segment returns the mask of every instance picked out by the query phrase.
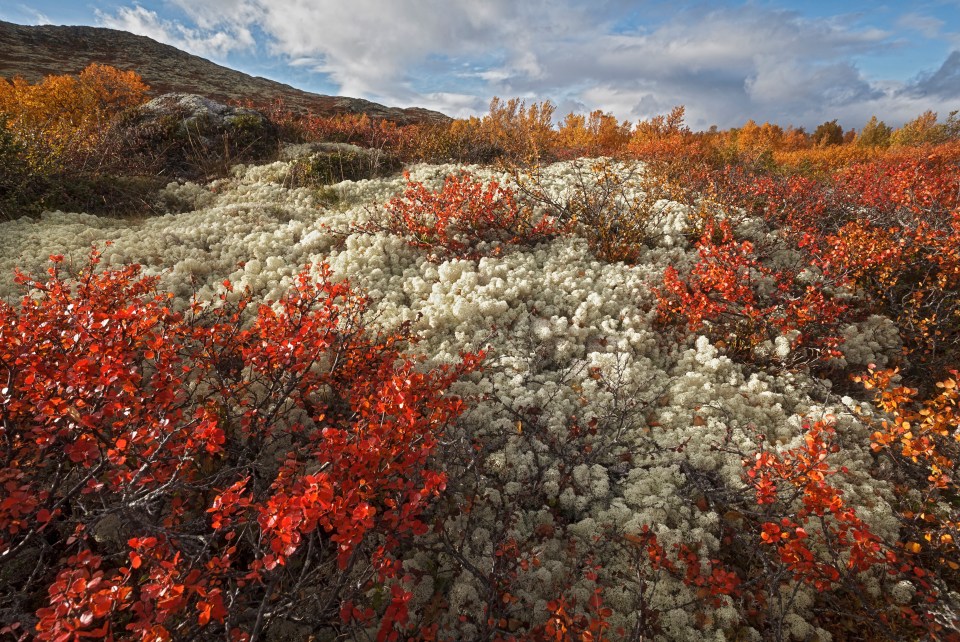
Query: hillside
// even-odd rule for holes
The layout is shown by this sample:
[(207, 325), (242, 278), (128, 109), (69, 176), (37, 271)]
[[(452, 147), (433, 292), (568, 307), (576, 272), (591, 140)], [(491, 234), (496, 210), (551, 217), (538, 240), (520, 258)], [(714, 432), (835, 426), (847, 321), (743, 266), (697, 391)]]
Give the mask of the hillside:
[(421, 108), (395, 108), (356, 98), (314, 94), (280, 83), (227, 68), (152, 39), (113, 29), (73, 26), (26, 26), (0, 21), (0, 77), (9, 78), (19, 74), (33, 83), (48, 75), (75, 74), (94, 62), (138, 72), (156, 95), (169, 92), (195, 93), (223, 102), (234, 100), (251, 100), (255, 103), (269, 103), (279, 98), (291, 107), (309, 110), (318, 115), (329, 116), (341, 113), (365, 113), (372, 117), (391, 120), (401, 124), (450, 120), (441, 113)]

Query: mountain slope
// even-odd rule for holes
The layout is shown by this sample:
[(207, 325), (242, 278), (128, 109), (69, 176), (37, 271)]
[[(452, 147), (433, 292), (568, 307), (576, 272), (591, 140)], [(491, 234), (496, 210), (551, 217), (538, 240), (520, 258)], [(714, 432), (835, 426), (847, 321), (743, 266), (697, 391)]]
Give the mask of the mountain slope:
[(388, 107), (362, 99), (314, 94), (261, 77), (255, 77), (217, 64), (146, 37), (112, 29), (77, 26), (26, 26), (0, 21), (0, 77), (9, 78), (19, 74), (33, 83), (51, 74), (77, 73), (89, 64), (95, 62), (138, 71), (155, 95), (174, 91), (199, 94), (220, 101), (251, 99), (254, 103), (268, 103), (280, 97), (291, 108), (308, 109), (318, 114), (327, 116), (342, 113), (364, 113), (376, 118), (385, 118), (401, 123), (449, 120), (447, 116), (428, 109)]

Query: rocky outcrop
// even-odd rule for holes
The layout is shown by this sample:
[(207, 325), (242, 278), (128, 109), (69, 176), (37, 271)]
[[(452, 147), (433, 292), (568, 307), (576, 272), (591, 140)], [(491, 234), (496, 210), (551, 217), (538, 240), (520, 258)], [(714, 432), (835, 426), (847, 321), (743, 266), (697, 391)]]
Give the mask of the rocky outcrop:
[(276, 144), (277, 140), (276, 132), (272, 130), (273, 126), (267, 118), (256, 110), (224, 104), (196, 94), (176, 93), (168, 93), (153, 99), (138, 108), (136, 119), (141, 123), (164, 122), (173, 128), (172, 133), (182, 136), (196, 134), (205, 137), (228, 135), (237, 137), (249, 131), (260, 137), (272, 138), (271, 143)]
[(265, 116), (255, 110), (228, 105), (194, 94), (172, 93), (160, 96), (126, 114), (118, 125), (131, 153), (143, 155), (160, 173), (177, 178), (209, 178), (221, 174), (232, 164), (240, 162), (255, 162), (275, 159), (280, 143), (277, 128)]

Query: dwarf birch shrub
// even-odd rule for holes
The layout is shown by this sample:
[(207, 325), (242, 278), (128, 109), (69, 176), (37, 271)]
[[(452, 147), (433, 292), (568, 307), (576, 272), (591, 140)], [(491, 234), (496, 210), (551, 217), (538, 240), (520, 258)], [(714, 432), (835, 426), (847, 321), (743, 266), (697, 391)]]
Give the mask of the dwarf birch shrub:
[(525, 198), (545, 208), (577, 234), (586, 239), (592, 252), (603, 261), (632, 263), (637, 261), (643, 249), (656, 244), (657, 240), (665, 235), (664, 225), (673, 206), (666, 198), (669, 194), (667, 186), (640, 164), (627, 165), (607, 159), (578, 160), (571, 163), (572, 176), (566, 190), (561, 194), (554, 193), (545, 187), (542, 175), (536, 170), (527, 172), (514, 170), (518, 190)]
[(36, 84), (30, 84), (20, 77), (0, 82), (0, 113), (7, 114), (7, 128), (25, 148), (25, 158), (34, 171), (41, 172), (52, 169), (80, 169), (92, 162), (103, 162), (93, 157), (101, 154), (110, 130), (111, 121), (117, 114), (144, 101), (147, 88), (135, 72), (125, 72), (105, 65), (91, 64), (77, 76), (50, 76)]
[(352, 637), (373, 626), (384, 640), (407, 628), (407, 592), (395, 581), (402, 567), (392, 553), (402, 541), (429, 528), (420, 516), (445, 483), (445, 473), (427, 462), (445, 427), (465, 409), (462, 399), (446, 393), (454, 381), (478, 367), (480, 355), (465, 355), (461, 365), (423, 369), (402, 355), (404, 335), (367, 333), (361, 320), (367, 301), (344, 282), (332, 282), (327, 266), (301, 272), (291, 293), (272, 307), (261, 303), (251, 315), (249, 295), (228, 304), (226, 291), (216, 307), (196, 300), (187, 314), (169, 309), (171, 295), (156, 291), (157, 277), (141, 277), (139, 265), (97, 272), (101, 254), (94, 250), (74, 278), (60, 255), (52, 256), (47, 280), (17, 275), (26, 292), (19, 306), (0, 304), (0, 437), (8, 455), (0, 469), (0, 565), (32, 566), (24, 580), (0, 583), (6, 635), (34, 631), (36, 640), (122, 639), (127, 640), (211, 639), (250, 640), (286, 629), (339, 631)]
[(521, 206), (517, 201), (512, 190), (492, 180), (486, 184), (466, 174), (448, 176), (439, 191), (428, 190), (422, 183), (411, 180), (409, 173), (404, 173), (408, 185), (401, 196), (393, 199), (386, 204), (387, 218), (386, 229), (393, 233), (404, 235), (414, 247), (430, 251), (432, 259), (438, 261), (451, 257), (476, 258), (485, 254), (498, 255), (505, 245), (532, 245), (550, 238), (560, 232), (550, 216), (541, 216), (538, 220), (531, 208)]
[(78, 75), (49, 76), (39, 83), (31, 84), (20, 77), (0, 81), (0, 116), (4, 117), (5, 130), (16, 150), (7, 145), (5, 151), (10, 157), (4, 171), (9, 172), (19, 167), (19, 179), (7, 192), (5, 218), (35, 213), (38, 209), (63, 207), (81, 210), (109, 211), (126, 208), (143, 210), (145, 192), (152, 190), (157, 185), (117, 185), (116, 173), (129, 167), (130, 156), (115, 126), (123, 113), (144, 101), (147, 88), (136, 73), (92, 63)]

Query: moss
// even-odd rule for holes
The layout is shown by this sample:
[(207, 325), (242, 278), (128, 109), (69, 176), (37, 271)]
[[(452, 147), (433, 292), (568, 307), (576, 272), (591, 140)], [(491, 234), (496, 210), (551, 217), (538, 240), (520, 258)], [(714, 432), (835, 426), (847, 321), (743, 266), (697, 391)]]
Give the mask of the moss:
[(319, 203), (328, 207), (337, 207), (341, 202), (342, 198), (339, 192), (327, 186), (323, 186), (316, 190), (316, 197)]
[(302, 174), (305, 184), (326, 185), (337, 183), (346, 180), (360, 180), (373, 177), (374, 169), (366, 156), (360, 153), (336, 151), (328, 153), (317, 153), (308, 158), (297, 162), (293, 169), (294, 173)]
[(153, 176), (120, 176), (109, 174), (79, 174), (71, 173), (51, 177), (48, 183), (46, 192), (40, 200), (41, 209), (72, 211), (123, 218), (149, 215), (155, 213), (155, 193), (166, 184), (166, 180)]
[(309, 157), (295, 161), (291, 168), (290, 176), (293, 186), (317, 186), (330, 185), (347, 180), (358, 181), (383, 176), (399, 169), (400, 165), (394, 157), (371, 150), (354, 151), (350, 150), (337, 150), (328, 152), (318, 152)]
[(248, 132), (258, 136), (264, 133), (268, 122), (262, 117), (253, 113), (240, 113), (232, 117), (227, 118), (226, 121), (236, 132)]
[(276, 129), (269, 121), (259, 114), (251, 113), (240, 113), (225, 120), (227, 127), (223, 135), (226, 141), (226, 145), (233, 157), (244, 160), (273, 158), (277, 150), (278, 137)]

